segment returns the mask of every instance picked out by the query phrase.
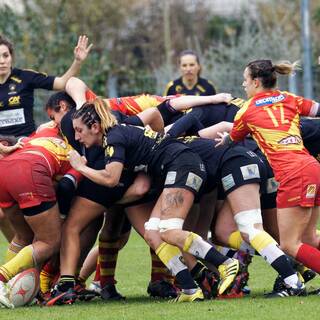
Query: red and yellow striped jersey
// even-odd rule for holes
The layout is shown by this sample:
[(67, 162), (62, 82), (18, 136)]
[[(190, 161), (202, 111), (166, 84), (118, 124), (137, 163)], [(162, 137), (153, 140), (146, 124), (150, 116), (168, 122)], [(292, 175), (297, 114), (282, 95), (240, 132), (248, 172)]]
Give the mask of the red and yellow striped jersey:
[(116, 110), (121, 112), (129, 116), (138, 114), (146, 109), (157, 106), (167, 98), (160, 96), (145, 94), (134, 96), (115, 98), (111, 98), (106, 100), (112, 110)]
[(233, 128), (230, 134), (231, 139), (235, 141), (240, 141), (250, 132), (260, 148), (267, 157), (274, 171), (275, 176), (279, 178), (283, 172), (294, 168), (294, 164), (296, 157), (308, 157), (309, 155), (303, 144), (301, 136), (299, 123), (300, 119), (300, 115), (315, 115), (318, 105), (316, 102), (290, 93), (276, 90), (256, 94), (253, 98), (249, 99), (241, 109), (236, 114)]

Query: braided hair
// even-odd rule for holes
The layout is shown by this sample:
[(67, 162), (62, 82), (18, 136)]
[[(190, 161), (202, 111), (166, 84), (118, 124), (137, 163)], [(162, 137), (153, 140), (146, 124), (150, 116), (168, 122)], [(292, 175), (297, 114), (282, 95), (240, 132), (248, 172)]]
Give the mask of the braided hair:
[(94, 123), (100, 123), (103, 133), (109, 129), (114, 126), (118, 123), (116, 118), (111, 112), (111, 110), (107, 104), (101, 98), (97, 98), (91, 102), (86, 103), (78, 110), (72, 115), (72, 119), (76, 119), (80, 118), (83, 123), (90, 129)]

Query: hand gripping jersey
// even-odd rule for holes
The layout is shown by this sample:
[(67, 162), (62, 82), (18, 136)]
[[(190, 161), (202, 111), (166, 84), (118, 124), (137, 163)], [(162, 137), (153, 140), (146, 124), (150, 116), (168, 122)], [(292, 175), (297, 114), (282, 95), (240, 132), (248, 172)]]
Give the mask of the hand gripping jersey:
[(277, 181), (280, 181), (282, 176), (289, 172), (294, 171), (297, 165), (304, 159), (304, 165), (307, 166), (310, 161), (313, 161), (303, 144), (300, 132), (300, 115), (315, 115), (319, 105), (315, 102), (286, 92), (276, 90), (261, 93), (256, 95), (248, 101), (238, 112), (235, 118), (234, 125), (230, 135), (231, 139), (235, 141), (241, 141), (247, 134), (251, 133), (253, 137), (267, 158), (274, 171)]

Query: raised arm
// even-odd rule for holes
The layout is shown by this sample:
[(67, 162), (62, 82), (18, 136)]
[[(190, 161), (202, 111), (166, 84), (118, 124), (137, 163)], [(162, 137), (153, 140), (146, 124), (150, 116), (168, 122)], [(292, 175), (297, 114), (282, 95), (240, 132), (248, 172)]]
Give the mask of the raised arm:
[(88, 54), (92, 47), (92, 44), (88, 45), (88, 40), (87, 36), (83, 35), (79, 36), (79, 37), (77, 45), (74, 50), (74, 60), (72, 64), (68, 70), (61, 76), (56, 77), (54, 81), (53, 88), (55, 90), (64, 90), (67, 82), (70, 78), (78, 74), (80, 70), (81, 66), (83, 62), (86, 58)]
[(86, 102), (86, 92), (88, 89), (87, 85), (80, 79), (75, 77), (71, 77), (67, 82), (66, 85), (65, 90), (71, 98), (75, 101), (77, 110), (78, 109), (80, 109), (82, 105)]

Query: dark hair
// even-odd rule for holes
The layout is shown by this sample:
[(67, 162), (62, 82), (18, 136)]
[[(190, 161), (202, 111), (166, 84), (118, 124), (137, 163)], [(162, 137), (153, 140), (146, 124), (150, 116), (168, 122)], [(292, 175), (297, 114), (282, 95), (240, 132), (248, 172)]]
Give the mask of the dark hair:
[(0, 36), (0, 45), (4, 45), (7, 46), (11, 56), (14, 58), (14, 49), (13, 45), (8, 39), (1, 35)]
[(85, 103), (79, 110), (75, 111), (72, 115), (72, 121), (73, 119), (77, 119), (79, 118), (84, 124), (88, 126), (89, 130), (91, 128), (94, 123), (101, 123), (101, 120), (94, 107), (94, 104), (92, 103)]
[(112, 113), (112, 111), (103, 99), (97, 97), (94, 101), (85, 103), (83, 106), (72, 115), (72, 119), (76, 119), (80, 118), (83, 123), (90, 129), (94, 123), (99, 123), (101, 126), (103, 132), (106, 132), (110, 128), (114, 126), (118, 123), (116, 118)]
[(291, 74), (298, 66), (298, 62), (292, 63), (284, 61), (273, 65), (272, 60), (254, 60), (256, 61), (249, 62), (246, 67), (249, 71), (251, 78), (253, 79), (260, 78), (263, 88), (270, 89), (275, 87), (277, 82), (277, 73), (284, 75)]
[(51, 95), (47, 102), (45, 106), (45, 110), (54, 110), (55, 112), (59, 112), (61, 107), (60, 108), (60, 103), (61, 101), (65, 101), (67, 104), (69, 109), (75, 108), (77, 106), (76, 105), (73, 99), (64, 91), (60, 91), (56, 93), (52, 95)]
[(183, 50), (179, 55), (178, 60), (179, 65), (181, 62), (181, 58), (186, 55), (191, 55), (195, 57), (198, 64), (200, 65), (200, 59), (197, 53), (194, 51), (190, 49), (185, 49), (187, 50)]

